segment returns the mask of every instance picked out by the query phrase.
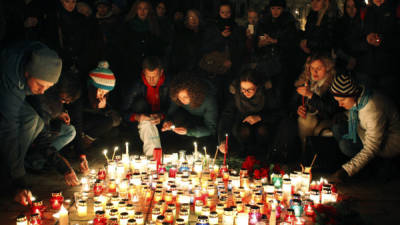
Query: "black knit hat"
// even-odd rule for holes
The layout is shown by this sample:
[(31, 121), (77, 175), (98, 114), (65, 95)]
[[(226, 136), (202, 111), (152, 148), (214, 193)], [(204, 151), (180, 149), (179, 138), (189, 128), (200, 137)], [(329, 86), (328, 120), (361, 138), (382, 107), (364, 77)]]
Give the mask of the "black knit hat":
[(269, 7), (278, 6), (285, 8), (286, 6), (286, 0), (270, 0), (270, 2)]
[(330, 90), (334, 96), (341, 97), (352, 97), (357, 96), (360, 92), (361, 88), (360, 87), (349, 75), (342, 74), (336, 76), (331, 86)]

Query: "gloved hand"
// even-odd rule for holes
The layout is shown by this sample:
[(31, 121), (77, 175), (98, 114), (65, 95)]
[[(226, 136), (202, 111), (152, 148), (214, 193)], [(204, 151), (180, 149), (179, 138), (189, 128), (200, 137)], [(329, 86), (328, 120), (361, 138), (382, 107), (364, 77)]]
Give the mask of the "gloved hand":
[(346, 182), (349, 178), (349, 176), (346, 171), (342, 168), (341, 168), (338, 170), (328, 178), (328, 181), (336, 183), (342, 183)]

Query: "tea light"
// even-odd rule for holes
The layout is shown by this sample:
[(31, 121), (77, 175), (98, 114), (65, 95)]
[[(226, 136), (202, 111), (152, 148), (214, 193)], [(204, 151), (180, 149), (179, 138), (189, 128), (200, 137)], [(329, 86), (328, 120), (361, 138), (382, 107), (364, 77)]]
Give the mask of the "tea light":
[(199, 200), (198, 199), (195, 203), (195, 213), (197, 216), (201, 215), (203, 206), (203, 201)]
[(51, 193), (52, 196), (50, 200), (50, 202), (52, 209), (56, 210), (60, 210), (62, 203), (63, 205), (64, 197), (62, 196), (62, 192), (58, 191)]
[(222, 218), (222, 224), (227, 225), (233, 225), (234, 223), (234, 217), (232, 208), (224, 208), (224, 212)]
[(214, 211), (212, 212), (210, 212), (209, 219), (209, 224), (212, 225), (218, 225), (219, 220), (218, 213)]
[(126, 212), (122, 212), (121, 214), (120, 212), (119, 225), (128, 225), (129, 214)]
[(185, 224), (187, 224), (189, 220), (189, 211), (186, 209), (181, 209), (180, 212), (179, 217), (185, 221)]
[(79, 218), (80, 217), (84, 217), (87, 216), (87, 202), (85, 200), (82, 200), (78, 201), (77, 209), (78, 213)]
[(25, 215), (19, 215), (16, 219), (16, 225), (28, 225), (28, 223), (27, 219)]
[(94, 204), (94, 212), (98, 211), (102, 211), (103, 210), (103, 206), (101, 201), (95, 201)]
[(136, 221), (137, 225), (143, 225), (144, 223), (144, 217), (142, 212), (135, 212), (134, 218)]
[(236, 218), (236, 224), (244, 225), (248, 225), (249, 219), (249, 214), (245, 213), (238, 213), (237, 217)]

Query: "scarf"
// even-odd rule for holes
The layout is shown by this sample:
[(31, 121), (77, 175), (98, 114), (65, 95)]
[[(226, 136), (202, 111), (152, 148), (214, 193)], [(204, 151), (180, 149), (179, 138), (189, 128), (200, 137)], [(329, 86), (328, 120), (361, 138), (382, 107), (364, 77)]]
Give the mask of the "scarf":
[(235, 99), (235, 104), (241, 114), (248, 115), (260, 112), (264, 107), (265, 96), (264, 95), (262, 89), (262, 87), (258, 87), (256, 92), (254, 96), (253, 97), (249, 99), (245, 96), (244, 96), (240, 90), (240, 88), (236, 89), (238, 90), (234, 97)]
[(359, 102), (349, 110), (348, 129), (348, 134), (343, 135), (343, 138), (351, 140), (353, 140), (353, 144), (357, 142), (357, 130), (359, 118), (358, 117), (358, 112), (367, 104), (369, 100), (372, 95), (371, 91), (370, 91), (366, 89), (363, 91), (365, 91), (361, 98)]
[(146, 99), (147, 103), (150, 104), (152, 112), (156, 112), (160, 111), (160, 101), (159, 90), (160, 86), (164, 83), (165, 79), (165, 76), (163, 72), (156, 86), (154, 87), (149, 85), (147, 81), (143, 72), (142, 72), (141, 76), (144, 83), (147, 88)]

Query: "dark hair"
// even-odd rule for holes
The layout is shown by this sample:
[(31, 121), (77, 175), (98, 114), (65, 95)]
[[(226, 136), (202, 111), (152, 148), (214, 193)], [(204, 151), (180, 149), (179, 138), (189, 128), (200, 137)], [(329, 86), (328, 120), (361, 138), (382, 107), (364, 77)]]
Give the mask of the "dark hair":
[(71, 97), (71, 102), (73, 102), (81, 97), (81, 90), (82, 88), (80, 80), (79, 75), (73, 72), (63, 72), (60, 77), (60, 79), (56, 86), (57, 89), (59, 94), (64, 93)]
[(154, 71), (156, 69), (161, 69), (163, 68), (163, 64), (160, 58), (156, 56), (148, 56), (150, 57), (146, 57), (143, 61), (142, 66), (143, 71), (145, 69), (151, 70), (149, 71)]
[(257, 72), (252, 69), (248, 68), (244, 69), (243, 70), (239, 78), (239, 87), (241, 82), (250, 82), (257, 86), (258, 87), (263, 85), (262, 82), (262, 80), (260, 76)]
[(146, 19), (149, 23), (149, 25), (151, 33), (157, 36), (161, 35), (160, 34), (160, 29), (159, 25), (157, 21), (156, 15), (153, 8), (151, 4), (148, 0), (137, 0), (132, 6), (125, 18), (126, 21), (130, 21), (135, 18), (137, 17), (137, 13), (138, 7), (140, 3), (145, 3), (149, 9), (148, 15)]
[(207, 85), (204, 80), (197, 77), (192, 73), (188, 72), (182, 72), (176, 76), (171, 82), (170, 87), (170, 97), (172, 101), (178, 105), (182, 105), (178, 98), (178, 94), (183, 90), (187, 91), (190, 98), (190, 107), (195, 108), (199, 107), (203, 103), (206, 96), (206, 90), (208, 89)]

